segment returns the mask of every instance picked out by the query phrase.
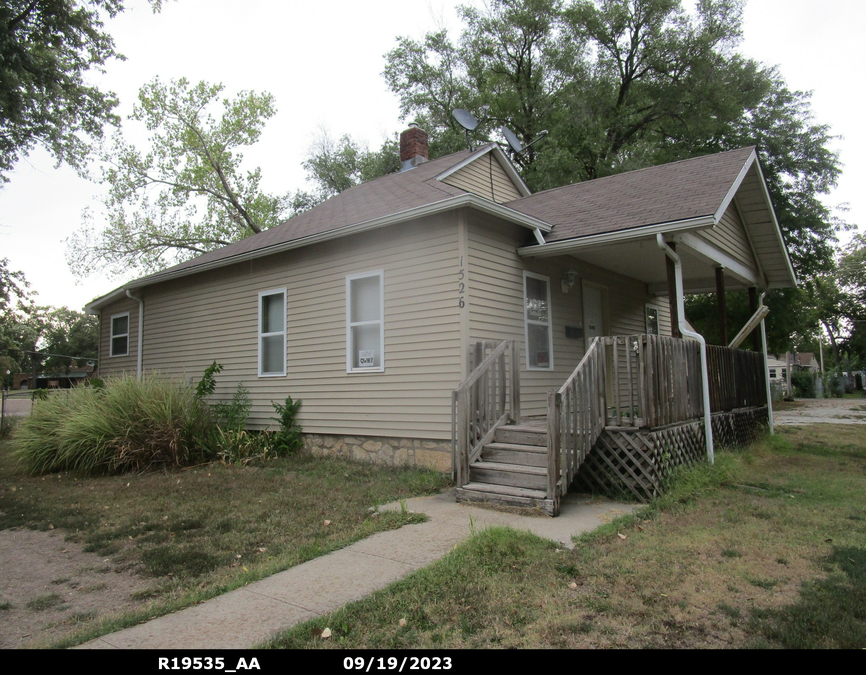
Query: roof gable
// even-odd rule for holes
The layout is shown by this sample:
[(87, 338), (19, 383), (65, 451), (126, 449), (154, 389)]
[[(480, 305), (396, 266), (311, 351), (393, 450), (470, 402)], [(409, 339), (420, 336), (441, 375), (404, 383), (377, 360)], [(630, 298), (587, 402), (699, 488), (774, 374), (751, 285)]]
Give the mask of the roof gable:
[(548, 243), (658, 224), (713, 217), (728, 195), (755, 148), (748, 147), (591, 180), (545, 191), (505, 204), (517, 211), (542, 218), (553, 226), (553, 231), (546, 238)]

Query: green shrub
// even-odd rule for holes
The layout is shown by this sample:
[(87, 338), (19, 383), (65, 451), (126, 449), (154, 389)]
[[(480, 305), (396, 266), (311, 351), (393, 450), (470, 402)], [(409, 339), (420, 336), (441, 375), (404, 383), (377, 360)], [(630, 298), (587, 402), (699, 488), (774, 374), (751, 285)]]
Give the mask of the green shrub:
[(66, 470), (88, 473), (114, 473), (186, 466), (202, 462), (210, 458), (214, 444), (214, 430), (209, 410), (190, 388), (155, 375), (143, 375), (140, 380), (131, 375), (109, 380), (103, 388), (78, 387), (70, 391), (68, 397), (56, 397), (34, 403), (30, 417), (25, 420), (17, 431), (14, 443), (18, 457), (29, 472), (35, 474)]
[(303, 445), (303, 435), (302, 428), (297, 421), (297, 414), (301, 405), (301, 400), (294, 401), (291, 396), (287, 396), (285, 403), (271, 402), (278, 416), (271, 418), (279, 423), (281, 429), (272, 436), (272, 444), (278, 456), (282, 456), (300, 449)]
[(793, 371), (791, 378), (795, 396), (801, 398), (815, 398), (815, 377), (810, 371)]

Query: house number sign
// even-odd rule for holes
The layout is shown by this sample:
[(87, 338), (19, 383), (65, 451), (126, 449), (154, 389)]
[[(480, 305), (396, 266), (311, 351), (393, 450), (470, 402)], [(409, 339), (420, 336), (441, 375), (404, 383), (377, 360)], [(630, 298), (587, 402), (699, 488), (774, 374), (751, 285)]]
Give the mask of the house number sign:
[(458, 306), (462, 309), (465, 305), (465, 282), (464, 257), (461, 255), (458, 276)]

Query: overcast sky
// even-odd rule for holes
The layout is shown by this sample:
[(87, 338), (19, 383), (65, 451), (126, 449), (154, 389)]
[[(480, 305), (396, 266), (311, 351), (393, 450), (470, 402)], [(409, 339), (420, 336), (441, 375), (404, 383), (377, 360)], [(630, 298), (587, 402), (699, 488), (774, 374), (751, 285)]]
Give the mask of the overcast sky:
[[(127, 61), (110, 63), (105, 76), (94, 76), (94, 82), (119, 94), (122, 116), (131, 112), (139, 87), (158, 74), (164, 81), (179, 77), (225, 83), (228, 95), (243, 89), (272, 92), (279, 112), (269, 122), (259, 143), (244, 153), (249, 167), (262, 166), (264, 190), (280, 194), (304, 186), (305, 175), (301, 165), (319, 128), (327, 128), (336, 137), (346, 132), (374, 147), (405, 126), (399, 121), (397, 99), (388, 92), (382, 74), (385, 54), (402, 34), (417, 38), (444, 22), (455, 34), (459, 29), (453, 2), (440, 0), (319, 0), (305, 5), (269, 0), (184, 0), (166, 2), (162, 12), (153, 16), (145, 0), (129, 0), (130, 10), (106, 24)], [(851, 223), (866, 225), (866, 201), (858, 187), (866, 182), (866, 145), (859, 90), (862, 28), (866, 23), (866, 1), (852, 0), (749, 0), (746, 7), (743, 53), (769, 65), (777, 65), (791, 88), (813, 91), (812, 106), (816, 122), (830, 125), (845, 169), (838, 188), (826, 201), (831, 207), (847, 202), (851, 210), (844, 217)], [(68, 168), (55, 169), (49, 155), (37, 150), (15, 168), (10, 183), (0, 189), (0, 258), (9, 257), (12, 270), (21, 270), (38, 294), (38, 303), (81, 309), (86, 302), (119, 286), (125, 279), (92, 278), (79, 283), (66, 267), (64, 240), (80, 227), (83, 208), (97, 207), (102, 188), (80, 178)]]

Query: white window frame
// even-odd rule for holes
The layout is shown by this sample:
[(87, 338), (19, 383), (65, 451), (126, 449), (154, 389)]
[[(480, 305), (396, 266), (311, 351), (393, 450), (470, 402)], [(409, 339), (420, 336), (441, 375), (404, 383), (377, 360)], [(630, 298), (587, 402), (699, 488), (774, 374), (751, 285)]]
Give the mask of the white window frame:
[[(123, 357), (129, 355), (130, 321), (130, 312), (125, 312), (111, 315), (110, 320), (110, 332), (109, 351), (110, 357)], [(127, 320), (127, 332), (124, 334), (114, 334), (114, 319), (126, 316)], [(114, 338), (125, 337), (126, 339), (126, 351), (123, 353), (114, 353)]]
[[(258, 377), (282, 377), (286, 376), (287, 356), (287, 288), (284, 287), (260, 292), (258, 295), (258, 303), (257, 307), (258, 315)], [(267, 296), (279, 295), (282, 294), (283, 316), (283, 330), (266, 333), (262, 333), (263, 323), (263, 298)], [(264, 354), (263, 345), (264, 338), (270, 337), (282, 335), (283, 353), (283, 368), (281, 372), (263, 372), (263, 358)]]
[[(385, 368), (384, 335), (384, 269), (374, 271), (354, 274), (346, 276), (346, 373), (371, 373), (384, 372)], [(352, 323), (351, 286), (353, 281), (375, 276), (379, 277), (379, 319)], [(379, 341), (380, 367), (353, 368), (354, 345), (352, 328), (365, 325), (379, 325)]]
[[(527, 370), (549, 371), (554, 369), (553, 336), (553, 330), (552, 311), (550, 278), (546, 276), (527, 271), (523, 271), (523, 300), (526, 354), (525, 360)], [(547, 322), (543, 322), (529, 319), (527, 309), (527, 278), (531, 278), (545, 282), (547, 291), (547, 300), (548, 318)], [(530, 366), (530, 352), (529, 329), (530, 325), (547, 326), (549, 363), (547, 367)]]

